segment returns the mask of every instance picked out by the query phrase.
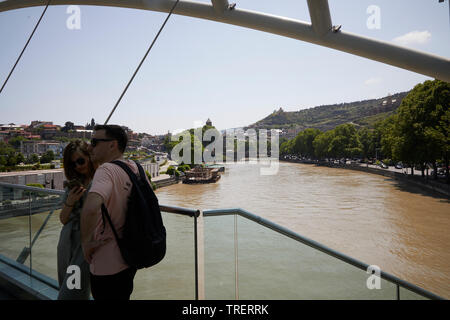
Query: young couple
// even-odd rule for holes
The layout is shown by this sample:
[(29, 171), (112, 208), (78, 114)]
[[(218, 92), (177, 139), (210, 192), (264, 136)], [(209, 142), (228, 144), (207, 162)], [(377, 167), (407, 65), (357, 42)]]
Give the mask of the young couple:
[[(118, 125), (97, 125), (94, 129), (93, 137), (90, 145), (81, 141), (72, 142), (65, 148), (63, 156), (65, 176), (70, 183), (63, 198), (63, 203), (60, 219), (63, 225), (58, 246), (58, 277), (60, 288), (58, 299), (75, 299), (80, 300), (89, 299), (90, 292), (95, 300), (115, 299), (128, 300), (133, 290), (133, 281), (137, 269), (128, 266), (123, 259), (109, 223), (103, 223), (101, 212), (101, 204), (105, 204), (119, 237), (121, 237), (127, 208), (127, 201), (131, 191), (132, 184), (126, 172), (118, 166), (109, 162), (116, 160), (120, 160), (126, 163), (137, 175), (139, 170), (134, 162), (123, 159), (123, 154), (127, 144), (127, 133)], [(81, 274), (80, 287), (71, 285), (71, 277), (74, 271), (68, 272), (68, 266), (78, 266)]]

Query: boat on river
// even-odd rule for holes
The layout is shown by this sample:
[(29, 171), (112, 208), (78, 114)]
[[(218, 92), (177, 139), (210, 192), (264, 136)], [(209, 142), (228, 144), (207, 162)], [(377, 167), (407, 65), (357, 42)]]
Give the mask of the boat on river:
[(219, 168), (196, 167), (192, 169), (185, 172), (185, 175), (182, 182), (188, 184), (210, 183), (214, 183), (218, 181), (220, 179)]

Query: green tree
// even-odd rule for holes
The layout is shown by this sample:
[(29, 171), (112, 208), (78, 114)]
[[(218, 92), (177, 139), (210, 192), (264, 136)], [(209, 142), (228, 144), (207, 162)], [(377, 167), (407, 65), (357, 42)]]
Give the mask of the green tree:
[(32, 154), (27, 157), (26, 162), (28, 164), (33, 164), (39, 162), (39, 158), (37, 154)]
[(377, 158), (381, 159), (386, 158), (398, 160), (394, 153), (395, 148), (398, 148), (399, 143), (400, 143), (396, 135), (396, 114), (381, 121), (376, 124), (374, 144), (376, 149)]
[(436, 174), (436, 160), (443, 159), (447, 168), (447, 182), (450, 183), (450, 179), (448, 170), (450, 153), (450, 113), (449, 109), (450, 103), (450, 84), (439, 80), (429, 81), (416, 85), (412, 91), (403, 99), (401, 104), (394, 119), (393, 138), (393, 153), (395, 157), (407, 163), (414, 164), (418, 164), (421, 168), (423, 176), (426, 163), (431, 163), (435, 169)]
[(25, 162), (25, 158), (21, 152), (18, 152), (17, 155), (16, 159), (18, 164), (20, 163), (24, 163)]
[(348, 158), (357, 156), (362, 153), (362, 146), (359, 139), (355, 126), (351, 124), (343, 124), (338, 126), (334, 130), (334, 136), (329, 145), (329, 150), (333, 156), (341, 158), (343, 157)]
[(280, 147), (280, 155), (289, 155), (294, 153), (294, 148), (293, 150), (294, 144), (294, 139), (292, 139), (287, 141), (286, 141), (281, 144)]
[(19, 149), (21, 144), (21, 141), (26, 141), (26, 139), (22, 136), (17, 136), (10, 139), (9, 139), (8, 143), (16, 149)]
[(334, 130), (330, 130), (320, 134), (314, 139), (313, 144), (314, 150), (316, 157), (320, 159), (333, 157), (333, 156), (330, 150), (330, 146), (331, 142), (333, 139), (335, 134)]
[(48, 163), (52, 161), (53, 159), (54, 161), (54, 154), (52, 150), (48, 150), (45, 154), (41, 156), (40, 163)]
[(4, 142), (0, 142), (0, 165), (3, 166), (14, 166), (17, 164), (17, 160), (18, 154), (14, 148), (10, 145)]
[(322, 132), (320, 130), (311, 128), (309, 128), (305, 130), (298, 133), (294, 140), (294, 152), (304, 157), (308, 157), (309, 158), (314, 157), (314, 150), (313, 143), (314, 139)]
[(311, 128), (309, 128), (303, 131), (303, 139), (302, 137), (303, 142), (302, 145), (304, 150), (304, 154), (305, 156), (310, 158), (314, 157), (315, 152), (314, 151), (313, 141), (321, 132), (320, 130)]
[(373, 131), (365, 127), (363, 127), (358, 131), (359, 139), (361, 143), (361, 148), (362, 154), (361, 154), (363, 158), (367, 158), (371, 157), (374, 153), (374, 145), (375, 147)]

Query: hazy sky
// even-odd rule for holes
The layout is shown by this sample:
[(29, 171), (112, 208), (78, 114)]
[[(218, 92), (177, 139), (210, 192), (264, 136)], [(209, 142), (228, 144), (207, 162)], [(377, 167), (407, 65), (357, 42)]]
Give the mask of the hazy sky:
[[(322, 105), (374, 98), (411, 89), (414, 85), (431, 78), (363, 58), (304, 42), (248, 29), (205, 20), (173, 15), (110, 121), (127, 126), (135, 131), (159, 134), (190, 127), (209, 118), (218, 129), (246, 126), (263, 118), (279, 107), (291, 111)], [(93, 117), (99, 124), (104, 122), (167, 14), (120, 8), (81, 6), (81, 25), (79, 30), (69, 30), (66, 25), (68, 6), (50, 6), (23, 57), (0, 97), (0, 123), (28, 124), (33, 120), (44, 120), (63, 125), (67, 120), (84, 125)], [(450, 57), (449, 0), (442, 4), (435, 0), (329, 0), (333, 24), (342, 24), (342, 30), (382, 40), (389, 41), (445, 57)], [(44, 7), (36, 7), (0, 13), (0, 80), (2, 84), (29, 36)], [(306, 0), (235, 0), (237, 7), (306, 21), (310, 21)], [(367, 8), (372, 5), (380, 7), (380, 29), (369, 29)]]

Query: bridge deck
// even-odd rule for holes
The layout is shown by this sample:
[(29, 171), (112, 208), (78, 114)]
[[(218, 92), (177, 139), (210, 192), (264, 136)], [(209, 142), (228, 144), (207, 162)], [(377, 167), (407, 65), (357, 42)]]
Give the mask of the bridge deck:
[(0, 300), (56, 300), (58, 292), (58, 285), (56, 281), (36, 271), (32, 271), (32, 276), (30, 276), (28, 267), (0, 254)]

